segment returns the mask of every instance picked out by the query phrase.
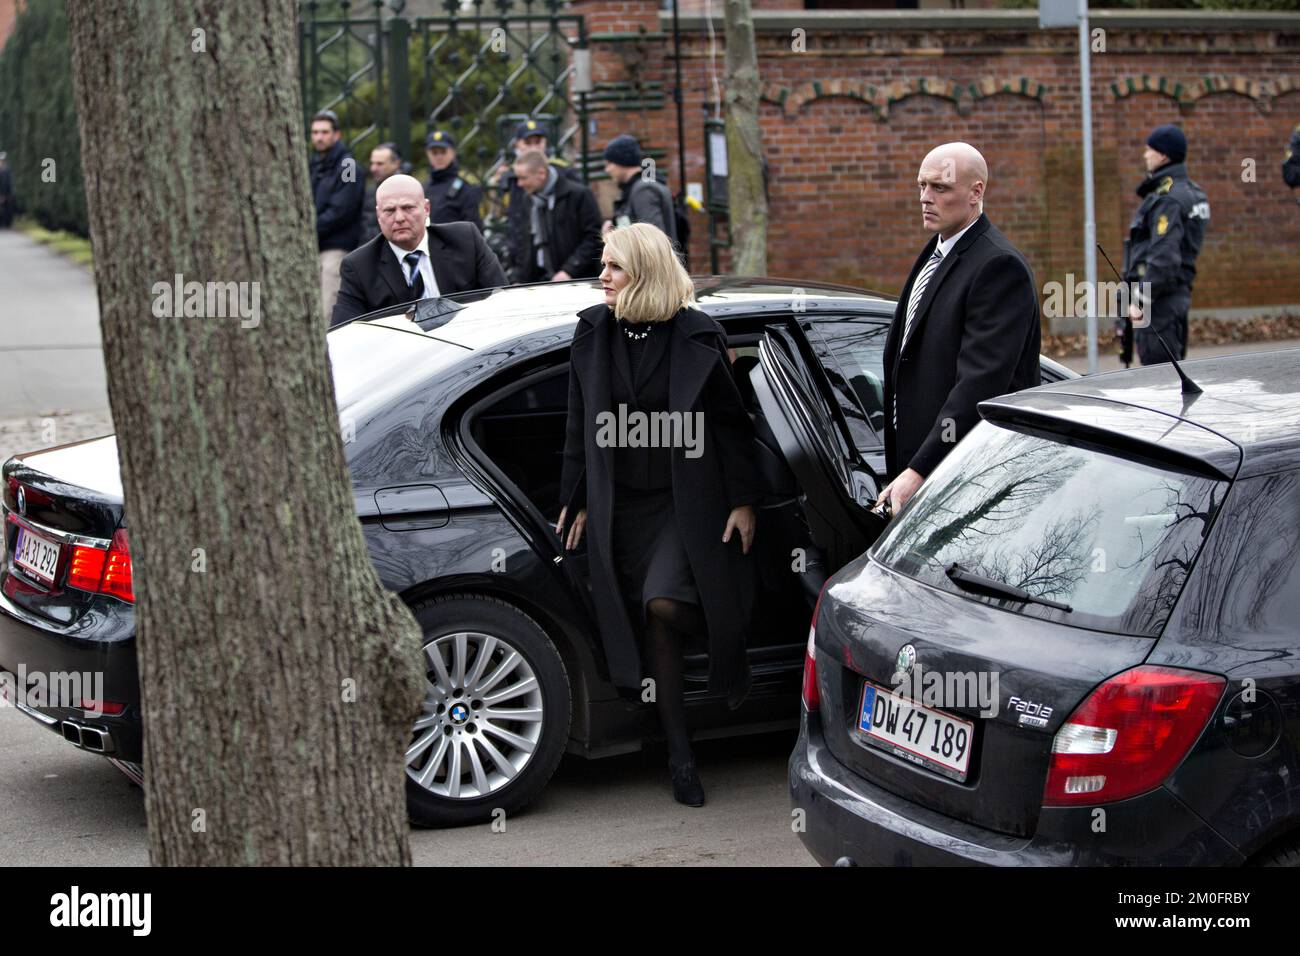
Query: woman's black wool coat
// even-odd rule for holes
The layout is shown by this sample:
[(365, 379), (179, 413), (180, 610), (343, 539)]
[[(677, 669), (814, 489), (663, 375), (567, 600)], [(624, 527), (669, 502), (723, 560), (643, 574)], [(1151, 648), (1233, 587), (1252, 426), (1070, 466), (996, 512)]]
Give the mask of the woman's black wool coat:
[[(655, 374), (669, 374), (669, 411), (703, 413), (703, 446), (699, 457), (687, 457), (685, 448), (672, 448), (673, 513), (662, 518), (676, 521), (700, 595), (709, 633), (710, 692), (725, 695), (743, 676), (753, 594), (752, 554), (742, 555), (740, 534), (734, 530), (727, 545), (721, 539), (731, 509), (760, 500), (752, 464), (753, 428), (734, 380), (723, 329), (716, 321), (697, 309), (683, 308), (673, 318), (667, 355)], [(610, 335), (620, 334), (611, 309), (603, 304), (581, 311), (571, 346), (568, 413), (560, 491), (569, 524), (582, 506), (588, 510), (586, 529), (592, 597), (612, 683), (621, 688), (640, 689), (641, 665), (631, 621), (623, 601), (611, 557), (612, 502), (614, 493), (613, 448), (597, 446), (597, 415), (604, 409), (618, 414), (611, 401), (610, 374), (621, 374), (612, 364)]]

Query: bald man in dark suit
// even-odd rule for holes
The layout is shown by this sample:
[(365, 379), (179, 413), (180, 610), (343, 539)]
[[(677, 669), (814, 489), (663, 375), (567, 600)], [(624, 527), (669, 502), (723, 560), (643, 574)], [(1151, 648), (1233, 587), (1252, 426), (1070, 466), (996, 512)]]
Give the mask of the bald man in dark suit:
[(501, 287), (508, 283), (495, 254), (488, 247), (479, 229), (471, 223), (448, 223), (426, 226), (430, 205), (418, 180), (400, 173), (385, 180), (376, 190), (376, 214), (382, 234), (359, 247), (342, 260), (340, 292), (331, 317), (331, 327), (372, 311), (432, 297), (464, 291)]
[(886, 468), (890, 482), (880, 494), (897, 512), (947, 454), (979, 422), (978, 402), (1040, 384), (1040, 309), (1034, 278), (1025, 258), (982, 212), (988, 168), (981, 154), (967, 143), (949, 143), (931, 150), (921, 165), (917, 180), (924, 228), (933, 234), (918, 257), (900, 297), (885, 346)]

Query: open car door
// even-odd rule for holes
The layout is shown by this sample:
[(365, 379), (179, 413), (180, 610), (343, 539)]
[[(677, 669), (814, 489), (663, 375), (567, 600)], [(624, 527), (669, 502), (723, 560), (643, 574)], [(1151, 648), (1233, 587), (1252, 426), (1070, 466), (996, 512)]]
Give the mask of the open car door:
[(867, 514), (882, 488), (881, 479), (855, 447), (841, 401), (800, 325), (793, 318), (786, 327), (769, 327), (759, 347), (759, 363), (749, 376), (766, 420), (805, 495), (805, 514), (815, 542), (825, 551), (827, 569), (832, 573), (865, 551), (874, 541), (881, 523)]

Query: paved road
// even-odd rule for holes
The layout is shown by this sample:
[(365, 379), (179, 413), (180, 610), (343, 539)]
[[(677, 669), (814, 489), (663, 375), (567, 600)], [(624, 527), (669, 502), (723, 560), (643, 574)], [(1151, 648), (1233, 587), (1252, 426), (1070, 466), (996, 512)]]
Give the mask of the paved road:
[[(784, 769), (794, 740), (792, 732), (728, 741), (703, 741), (695, 748), (709, 800), (703, 808), (683, 808), (672, 800), (661, 749), (593, 762), (566, 756), (549, 787), (531, 808), (506, 820), (504, 833), (483, 825), (444, 831), (414, 830), (411, 835), (414, 862), (420, 866), (679, 865), (811, 866), (815, 864), (792, 832)], [(0, 706), (0, 865), (89, 866), (148, 865), (146, 824), (142, 793), (103, 758), (80, 752), (12, 707)]]
[(0, 230), (0, 419), (44, 414), (54, 410), (97, 411), (108, 408), (96, 291), (90, 271), (13, 230)]

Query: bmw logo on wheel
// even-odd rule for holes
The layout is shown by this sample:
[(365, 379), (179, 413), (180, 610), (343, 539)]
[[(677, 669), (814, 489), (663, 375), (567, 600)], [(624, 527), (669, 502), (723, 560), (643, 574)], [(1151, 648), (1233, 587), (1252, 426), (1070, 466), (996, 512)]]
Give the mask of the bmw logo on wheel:
[(450, 712), (450, 716), (452, 721), (457, 724), (463, 724), (466, 720), (468, 716), (468, 711), (464, 704), (458, 703), (451, 707)]

